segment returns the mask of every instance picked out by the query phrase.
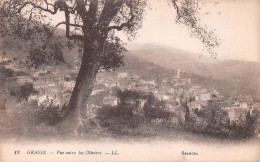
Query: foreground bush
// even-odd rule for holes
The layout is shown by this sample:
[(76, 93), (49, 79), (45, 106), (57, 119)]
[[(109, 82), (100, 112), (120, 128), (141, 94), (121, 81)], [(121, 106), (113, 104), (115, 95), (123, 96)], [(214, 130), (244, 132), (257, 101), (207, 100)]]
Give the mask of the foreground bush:
[[(248, 111), (248, 113), (245, 120), (240, 119), (240, 120), (229, 122), (231, 121), (213, 120), (203, 120), (205, 121), (203, 125), (197, 124), (196, 119), (195, 117), (194, 120), (186, 120), (184, 126), (184, 130), (189, 131), (209, 136), (213, 136), (217, 137), (234, 139), (249, 138), (253, 137), (256, 135), (259, 124), (257, 121), (259, 120), (259, 113), (257, 112), (250, 114)], [(186, 115), (187, 117), (187, 112)], [(190, 118), (185, 118), (188, 119)]]
[(116, 107), (105, 106), (99, 110), (97, 117), (99, 121), (101, 126), (108, 129), (108, 131), (110, 131), (114, 133), (122, 134), (126, 134), (130, 133), (133, 129), (137, 127), (141, 124), (142, 124), (144, 120), (142, 116), (138, 115), (132, 113), (133, 107), (125, 105), (120, 105)]
[(49, 105), (46, 107), (41, 107), (41, 109), (37, 111), (36, 116), (37, 120), (37, 124), (41, 124), (54, 125), (60, 121), (62, 119), (60, 115), (59, 116), (60, 111), (59, 110), (59, 106)]

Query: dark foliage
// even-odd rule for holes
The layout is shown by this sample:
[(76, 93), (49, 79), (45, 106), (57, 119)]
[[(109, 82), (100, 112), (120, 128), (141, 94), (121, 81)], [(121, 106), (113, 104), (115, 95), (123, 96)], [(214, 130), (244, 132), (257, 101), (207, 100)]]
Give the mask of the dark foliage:
[(98, 111), (98, 115), (97, 115), (102, 127), (104, 127), (111, 131), (115, 133), (125, 134), (130, 132), (132, 130), (137, 127), (144, 122), (144, 117), (140, 114), (134, 114), (133, 111), (138, 109), (139, 107), (138, 100), (141, 99), (145, 98), (145, 94), (142, 93), (137, 91), (128, 90), (120, 91), (122, 90), (117, 90), (117, 95), (120, 101), (119, 105), (118, 105), (114, 107), (108, 106), (104, 106)]
[(10, 87), (11, 88), (10, 91), (10, 95), (15, 97), (19, 100), (27, 100), (30, 95), (33, 94), (37, 94), (38, 92), (33, 88), (33, 84), (31, 83), (25, 83), (24, 85), (18, 86), (20, 85), (16, 86)]
[(49, 125), (54, 125), (60, 121), (61, 121), (62, 117), (61, 119), (59, 108), (58, 106), (48, 105), (50, 106), (44, 107), (43, 107), (39, 110), (36, 112), (36, 116), (37, 122), (38, 124), (42, 124), (43, 123)]
[(130, 101), (131, 103), (131, 101), (135, 103), (137, 107), (137, 105), (139, 103), (137, 103), (139, 99), (145, 99), (147, 97), (144, 93), (137, 91), (131, 90), (127, 90), (127, 89), (123, 91), (119, 89), (117, 91), (117, 96), (119, 99), (121, 104), (123, 105), (128, 102)]
[(122, 41), (117, 37), (111, 37), (105, 44), (104, 46), (103, 53), (100, 58), (100, 61), (102, 65), (101, 69), (103, 69), (107, 71), (112, 70), (114, 70), (118, 68), (123, 65), (124, 65), (123, 58), (123, 57), (122, 53), (126, 52), (126, 50), (122, 45)]
[(62, 44), (58, 42), (47, 45), (46, 45), (39, 47), (31, 46), (31, 47), (29, 51), (29, 56), (28, 54), (29, 61), (26, 63), (31, 67), (37, 68), (41, 65), (46, 64), (44, 65), (55, 64), (63, 63), (65, 62), (63, 56), (62, 48)]
[(194, 119), (186, 122), (186, 119), (190, 119), (189, 118), (190, 113), (186, 112), (185, 121), (185, 127), (184, 127), (186, 131), (196, 132), (197, 133), (216, 137), (225, 138), (235, 139), (248, 138), (252, 137), (257, 134), (256, 133), (257, 125), (257, 121), (259, 118), (259, 114), (255, 113), (250, 114), (250, 112), (247, 113), (246, 120), (240, 119), (237, 121), (230, 122), (230, 120), (226, 120), (225, 118), (217, 118), (216, 115), (216, 111), (211, 111), (210, 116), (210, 117), (205, 118), (204, 122), (204, 126), (196, 124), (196, 118), (192, 118)]
[(101, 126), (106, 128), (114, 133), (126, 134), (129, 133), (132, 129), (137, 127), (143, 122), (143, 118), (139, 115), (134, 115), (133, 112), (133, 107), (129, 105), (119, 105), (116, 107), (112, 107), (106, 106), (99, 110), (98, 115), (98, 120), (100, 121), (101, 125)]
[(8, 78), (16, 76), (15, 75), (15, 71), (14, 71), (11, 69), (7, 69), (4, 67), (0, 67), (0, 74), (3, 75), (4, 78)]
[(143, 108), (145, 117), (150, 120), (154, 119), (159, 118), (163, 119), (168, 117), (169, 115), (170, 114), (166, 111), (165, 110), (165, 105), (164, 101), (159, 101), (158, 98), (157, 100), (153, 94), (149, 94)]

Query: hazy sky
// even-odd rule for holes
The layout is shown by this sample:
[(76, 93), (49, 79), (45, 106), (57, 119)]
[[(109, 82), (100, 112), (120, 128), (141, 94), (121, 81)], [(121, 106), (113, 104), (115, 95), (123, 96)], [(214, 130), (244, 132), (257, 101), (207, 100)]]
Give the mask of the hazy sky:
[[(260, 42), (260, 1), (252, 0), (219, 0), (218, 4), (213, 3), (214, 1), (212, 0), (212, 3), (209, 3), (204, 6), (205, 12), (211, 12), (207, 15), (202, 15), (202, 23), (208, 24), (211, 28), (215, 29), (218, 36), (221, 40), (221, 46), (216, 50), (218, 54), (218, 59), (239, 59), (255, 61), (259, 60), (260, 50), (259, 46)], [(146, 18), (143, 23), (143, 27), (139, 32), (139, 37), (134, 41), (130, 43), (130, 45), (151, 43), (164, 44), (173, 47), (197, 53), (204, 53), (203, 46), (201, 42), (195, 38), (191, 38), (188, 33), (188, 29), (184, 26), (175, 24), (174, 19), (176, 15), (174, 8), (169, 6), (167, 0), (155, 0), (151, 2), (153, 10), (147, 12)], [(204, 54), (205, 57), (210, 55)]]
[[(221, 46), (216, 50), (218, 54), (218, 59), (239, 59), (255, 61), (259, 60), (260, 50), (259, 44), (260, 42), (260, 0), (206, 0), (209, 2), (203, 6), (203, 13), (209, 12), (211, 14), (203, 14), (201, 18), (203, 24), (207, 24), (211, 28), (216, 29), (216, 33), (221, 40)], [(203, 46), (201, 42), (195, 38), (191, 38), (186, 27), (182, 25), (175, 24), (175, 20), (176, 12), (173, 7), (168, 5), (168, 0), (147, 0), (151, 3), (152, 10), (148, 10), (147, 14), (143, 22), (143, 28), (139, 29), (138, 36), (133, 42), (128, 42), (127, 39), (122, 37), (128, 44), (128, 46), (134, 46), (140, 44), (158, 44), (162, 45), (164, 44), (176, 48), (197, 53), (196, 55), (202, 54), (206, 57), (210, 56), (204, 53)], [(54, 19), (54, 21), (62, 21), (61, 15), (57, 15)], [(220, 2), (218, 4), (214, 3), (216, 1)], [(124, 35), (120, 34), (118, 35), (122, 36)]]

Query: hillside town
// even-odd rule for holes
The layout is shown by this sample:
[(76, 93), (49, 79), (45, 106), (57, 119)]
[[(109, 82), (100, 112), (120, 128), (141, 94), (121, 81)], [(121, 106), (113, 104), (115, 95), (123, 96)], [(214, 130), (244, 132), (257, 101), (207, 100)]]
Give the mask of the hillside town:
[[(191, 113), (197, 112), (217, 105), (222, 110), (227, 111), (230, 122), (235, 122), (242, 118), (246, 118), (247, 113), (259, 108), (259, 103), (254, 103), (252, 99), (248, 96), (224, 97), (217, 89), (209, 90), (197, 84), (193, 84), (190, 78), (185, 78), (181, 77), (181, 69), (177, 69), (174, 73), (174, 75), (170, 74), (162, 74), (153, 79), (148, 80), (133, 72), (116, 72), (116, 75), (104, 75), (104, 72), (99, 73), (96, 78), (90, 99), (97, 96), (100, 102), (96, 103), (88, 102), (88, 113), (94, 116), (97, 109), (101, 108), (103, 105), (116, 106), (119, 104), (119, 98), (115, 95), (115, 90), (129, 90), (136, 91), (148, 94), (151, 93), (158, 99), (165, 102), (167, 111), (172, 112), (178, 111), (183, 105), (184, 102)], [(52, 104), (61, 107), (67, 104), (69, 100), (75, 84), (79, 66), (78, 64), (69, 70), (65, 70), (59, 69), (49, 66), (35, 70), (29, 69), (26, 65), (24, 60), (20, 59), (18, 60), (9, 56), (0, 58), (1, 64), (4, 68), (13, 70), (14, 71), (24, 71), (23, 75), (7, 78), (8, 82), (16, 82), (20, 85), (27, 83), (33, 84), (33, 88), (39, 93), (28, 96), (28, 103), (36, 102), (38, 106)], [(141, 110), (145, 100), (141, 100)], [(99, 94), (103, 94), (103, 98), (100, 98)], [(210, 104), (215, 102), (215, 105)]]

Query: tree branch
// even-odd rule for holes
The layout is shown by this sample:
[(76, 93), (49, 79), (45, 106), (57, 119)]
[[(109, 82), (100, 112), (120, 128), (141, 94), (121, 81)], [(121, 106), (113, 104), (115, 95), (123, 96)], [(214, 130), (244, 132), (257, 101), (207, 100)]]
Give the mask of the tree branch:
[(70, 35), (70, 25), (71, 27), (70, 20), (70, 13), (66, 4), (64, 4), (65, 19), (66, 31), (66, 37), (70, 40), (77, 39), (82, 41), (84, 40), (84, 36), (82, 35)]
[(97, 11), (98, 7), (98, 0), (91, 0), (88, 12), (87, 11), (87, 16), (89, 20), (93, 22), (93, 23), (97, 21), (96, 18)]
[[(54, 27), (56, 28), (61, 25), (66, 25), (66, 22), (64, 21), (59, 23)], [(84, 27), (82, 25), (76, 24), (69, 24), (70, 26), (77, 27)]]
[(81, 0), (76, 0), (76, 5), (75, 9), (81, 17), (83, 21), (85, 21), (85, 17), (87, 13), (87, 11), (85, 7), (87, 5), (87, 1)]
[(44, 7), (39, 6), (32, 2), (26, 2), (22, 4), (14, 14), (20, 13), (24, 7), (26, 7), (28, 5), (34, 6), (33, 7), (49, 13), (54, 14), (52, 15), (56, 14), (62, 2), (60, 0), (56, 2), (54, 3), (56, 4), (52, 5), (53, 7), (53, 11), (49, 9), (48, 10), (49, 3), (47, 3), (47, 8), (42, 8)]
[(70, 35), (68, 32), (68, 35), (66, 31), (66, 37), (70, 40), (75, 40), (75, 39), (83, 41), (84, 40), (84, 36), (82, 35)]
[(99, 20), (99, 25), (97, 25), (101, 27), (105, 27), (105, 30), (109, 24), (114, 16), (117, 14), (124, 2), (123, 0), (114, 1), (112, 0), (107, 0), (105, 3), (104, 7)]
[(174, 8), (176, 9), (177, 14), (177, 18), (180, 19), (181, 18), (179, 8), (177, 4), (176, 0), (172, 0)]
[[(53, 5), (47, 2), (47, 0), (44, 0), (44, 1), (47, 6), (47, 8), (45, 8), (41, 6), (34, 4), (36, 3), (30, 2), (25, 2), (20, 5), (15, 13), (20, 13), (24, 7), (25, 8), (27, 5), (31, 5), (34, 8), (39, 9), (42, 11), (44, 11), (52, 14), (55, 15), (60, 8), (60, 11), (64, 11), (65, 15), (66, 22), (61, 22), (57, 24), (54, 28), (56, 28), (60, 25), (65, 24), (66, 26), (66, 36), (69, 40), (76, 39), (80, 40), (84, 40), (84, 36), (82, 35), (70, 35), (70, 26), (78, 27), (82, 27), (81, 25), (77, 24), (71, 24), (70, 21), (70, 17), (71, 9), (73, 8), (68, 7), (68, 5), (63, 0), (59, 0), (54, 3)], [(49, 9), (49, 6), (52, 6), (53, 8), (53, 10)], [(18, 5), (20, 4), (15, 4)]]
[(119, 31), (123, 29), (125, 27), (130, 28), (130, 25), (134, 18), (135, 17), (133, 13), (132, 7), (132, 3), (130, 3), (130, 10), (131, 16), (129, 20), (128, 18), (128, 21), (124, 23), (120, 24), (122, 25), (116, 26), (118, 25), (112, 26), (107, 27), (107, 32), (109, 32), (111, 30), (115, 29)]
[(123, 29), (125, 27), (129, 28), (130, 26), (131, 21), (135, 18), (133, 16), (125, 23), (120, 24), (122, 25), (116, 26), (111, 26), (107, 27), (107, 31), (109, 31), (115, 29), (119, 31)]

